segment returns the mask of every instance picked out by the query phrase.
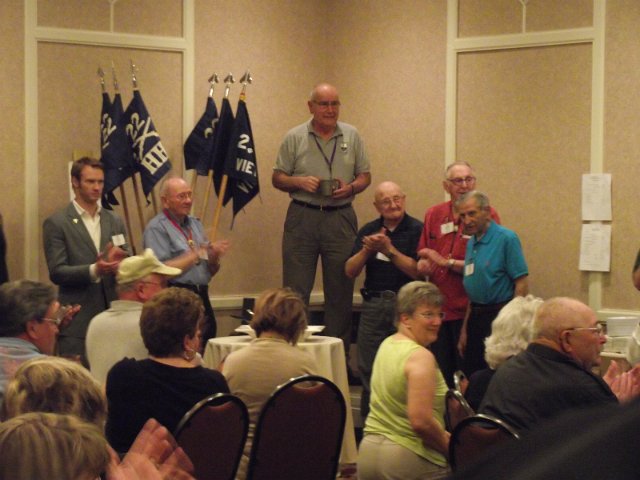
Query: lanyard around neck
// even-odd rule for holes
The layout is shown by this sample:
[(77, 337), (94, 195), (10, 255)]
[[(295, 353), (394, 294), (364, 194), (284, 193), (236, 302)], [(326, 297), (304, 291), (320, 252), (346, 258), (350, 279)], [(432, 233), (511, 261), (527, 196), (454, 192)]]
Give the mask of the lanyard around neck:
[(333, 137), (334, 143), (333, 149), (332, 152), (330, 160), (326, 155), (320, 144), (317, 139), (316, 135), (312, 134), (313, 137), (315, 142), (325, 161), (329, 167), (330, 173), (331, 178), (332, 176), (332, 166), (336, 151), (337, 145), (337, 136)]
[(192, 230), (188, 226), (186, 229), (189, 234), (185, 233), (185, 229), (180, 226), (170, 214), (167, 209), (164, 209), (163, 212), (167, 218), (172, 224), (185, 238), (189, 247), (194, 247), (194, 242), (192, 238), (193, 236)]

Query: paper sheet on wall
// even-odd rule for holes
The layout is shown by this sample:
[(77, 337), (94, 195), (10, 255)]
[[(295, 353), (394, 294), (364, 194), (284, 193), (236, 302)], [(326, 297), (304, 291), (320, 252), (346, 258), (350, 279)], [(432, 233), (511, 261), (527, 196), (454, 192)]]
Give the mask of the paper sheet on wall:
[(611, 174), (583, 174), (582, 179), (582, 221), (612, 221), (611, 196)]
[(611, 225), (595, 224), (583, 224), (582, 227), (579, 270), (587, 271), (610, 272), (610, 253)]

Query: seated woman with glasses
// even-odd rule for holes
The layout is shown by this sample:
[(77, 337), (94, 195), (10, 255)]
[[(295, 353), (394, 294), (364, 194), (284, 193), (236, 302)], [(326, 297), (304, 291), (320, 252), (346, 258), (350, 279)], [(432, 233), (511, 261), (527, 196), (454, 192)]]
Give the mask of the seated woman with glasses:
[(363, 439), (360, 445), (358, 464), (358, 477), (362, 480), (393, 479), (404, 480), (429, 478), (446, 473), (449, 435), (444, 428), (445, 395), (447, 387), (434, 356), (426, 347), (436, 340), (442, 320), (441, 309), (443, 298), (436, 286), (428, 282), (414, 281), (403, 286), (398, 292), (396, 311), (397, 333), (389, 337), (381, 344), (375, 359), (372, 371), (370, 412), (366, 420)]
[(210, 395), (229, 391), (227, 383), (221, 373), (200, 366), (196, 354), (200, 348), (200, 329), (205, 313), (199, 296), (189, 290), (172, 287), (160, 292), (144, 304), (140, 320), (141, 335), (149, 354), (149, 359), (139, 360), (126, 358), (114, 365), (107, 375), (106, 390), (108, 405), (108, 415), (106, 427), (107, 438), (117, 452), (126, 452), (147, 420), (153, 417), (170, 431), (174, 431), (184, 414), (199, 401)]
[(277, 387), (290, 379), (307, 374), (315, 374), (317, 370), (316, 362), (311, 355), (296, 346), (307, 326), (306, 306), (299, 295), (289, 288), (268, 289), (257, 298), (255, 305), (255, 313), (249, 325), (256, 331), (256, 337), (248, 347), (229, 354), (224, 363), (222, 371), (228, 382), (231, 392), (243, 400), (249, 410), (250, 424), (249, 435), (238, 471), (237, 479), (245, 479), (254, 430), (262, 407)]

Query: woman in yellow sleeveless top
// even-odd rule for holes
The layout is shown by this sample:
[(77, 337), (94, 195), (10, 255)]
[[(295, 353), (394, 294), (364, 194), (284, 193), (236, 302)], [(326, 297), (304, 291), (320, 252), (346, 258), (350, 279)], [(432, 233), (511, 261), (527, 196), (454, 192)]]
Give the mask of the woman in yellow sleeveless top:
[(359, 480), (404, 480), (438, 478), (446, 472), (449, 435), (444, 428), (444, 399), (447, 387), (434, 356), (426, 347), (436, 340), (442, 320), (441, 306), (443, 300), (438, 288), (429, 282), (415, 281), (403, 286), (398, 293), (396, 317), (397, 333), (389, 337), (381, 344), (374, 362), (371, 383), (371, 408), (365, 424), (364, 437), (360, 445), (358, 472)]

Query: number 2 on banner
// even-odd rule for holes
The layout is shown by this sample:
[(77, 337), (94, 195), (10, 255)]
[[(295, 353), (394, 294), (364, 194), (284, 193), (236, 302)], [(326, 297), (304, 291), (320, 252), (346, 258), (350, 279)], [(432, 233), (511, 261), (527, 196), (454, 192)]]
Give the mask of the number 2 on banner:
[(247, 150), (248, 153), (253, 153), (253, 149), (245, 145), (250, 142), (251, 139), (250, 139), (249, 135), (245, 134), (240, 134), (240, 139), (237, 145), (237, 148), (241, 148), (242, 149)]

